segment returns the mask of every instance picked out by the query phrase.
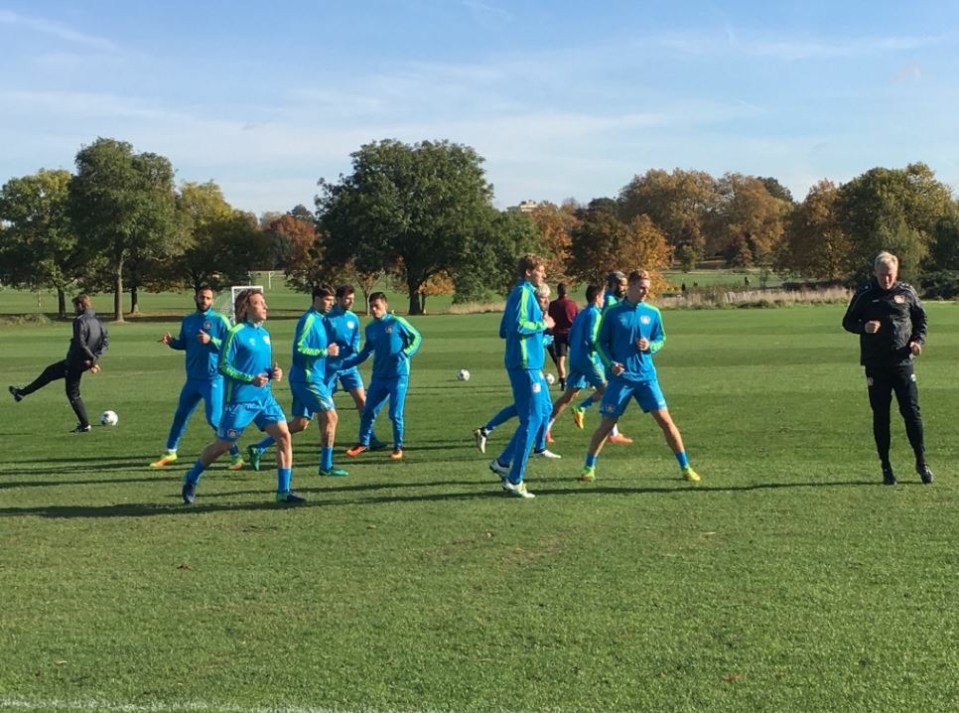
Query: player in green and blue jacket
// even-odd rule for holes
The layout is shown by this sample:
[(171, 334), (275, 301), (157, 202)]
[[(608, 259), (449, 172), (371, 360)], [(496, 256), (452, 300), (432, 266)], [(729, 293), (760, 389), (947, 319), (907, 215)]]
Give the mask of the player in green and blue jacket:
[(203, 471), (236, 442), (250, 423), (267, 432), (276, 442), (277, 482), (276, 501), (287, 504), (300, 504), (305, 500), (290, 490), (292, 474), (292, 450), (290, 434), (284, 413), (274, 397), (270, 385), (272, 381), (281, 381), (283, 374), (282, 369), (273, 361), (270, 335), (263, 326), (267, 316), (267, 306), (262, 291), (250, 288), (240, 292), (235, 302), (236, 325), (230, 331), (220, 353), (218, 370), (225, 378), (226, 391), (224, 412), (218, 427), (216, 440), (205, 448), (191, 469), (186, 473), (181, 493), (185, 504), (192, 504), (196, 496), (196, 489)]
[[(149, 465), (154, 468), (163, 468), (177, 460), (178, 445), (186, 429), (188, 421), (201, 400), (204, 402), (206, 420), (215, 433), (223, 411), (224, 387), (223, 378), (217, 369), (220, 350), (230, 328), (230, 324), (226, 317), (213, 310), (214, 295), (210, 287), (202, 286), (196, 290), (194, 297), (196, 311), (182, 318), (178, 337), (174, 337), (168, 332), (159, 340), (172, 349), (185, 352), (186, 382), (182, 388), (166, 444), (165, 455)], [(243, 460), (235, 443), (231, 448), (232, 463), (231, 468), (237, 470), (243, 468)]]
[(341, 369), (350, 369), (362, 363), (372, 354), (374, 358), (370, 384), (361, 418), (358, 443), (347, 451), (347, 456), (354, 457), (370, 448), (374, 422), (379, 412), (389, 398), (389, 414), (393, 427), (393, 450), (390, 457), (395, 460), (401, 459), (403, 455), (405, 425), (404, 420), (404, 406), (409, 383), (410, 360), (418, 351), (422, 342), (422, 336), (406, 319), (389, 313), (385, 293), (375, 292), (369, 296), (369, 306), (374, 319), (365, 327), (365, 342), (362, 351), (343, 360)]

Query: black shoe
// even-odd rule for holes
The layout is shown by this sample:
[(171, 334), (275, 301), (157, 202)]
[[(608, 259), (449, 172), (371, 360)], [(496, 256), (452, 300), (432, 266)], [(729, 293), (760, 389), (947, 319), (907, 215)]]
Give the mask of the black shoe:
[(563, 379), (559, 379), (559, 386), (561, 391), (565, 391), (566, 389), (566, 380), (564, 377)]
[(893, 471), (891, 465), (882, 465), (883, 483), (886, 485), (895, 485), (897, 482)]
[(78, 425), (69, 432), (74, 433), (85, 433), (89, 432), (93, 429), (90, 424), (76, 424)]
[(15, 400), (15, 402), (20, 402), (24, 397), (18, 388), (11, 385), (7, 388)]
[(188, 482), (185, 482), (182, 487), (181, 494), (183, 501), (185, 505), (191, 505), (195, 502), (196, 494), (196, 484)]
[(930, 468), (925, 464), (917, 464), (916, 470), (920, 477), (923, 484), (932, 484), (934, 480), (934, 475)]

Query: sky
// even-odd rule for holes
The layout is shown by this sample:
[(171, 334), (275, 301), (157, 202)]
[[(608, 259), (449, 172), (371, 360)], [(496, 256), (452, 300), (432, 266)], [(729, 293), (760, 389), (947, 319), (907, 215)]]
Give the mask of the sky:
[(73, 170), (76, 152), (101, 136), (127, 141), (139, 152), (155, 152), (172, 160), (178, 183), (215, 181), (233, 207), (259, 214), (313, 205), (317, 181), (351, 173), (351, 154), (367, 143), (391, 138), (410, 143), (443, 139), (473, 147), (481, 157), (499, 209), (527, 200), (580, 201), (616, 196), (635, 177), (651, 169), (703, 170), (718, 177), (727, 172), (775, 177), (800, 200), (821, 178), (843, 183), (878, 165), (895, 169), (921, 160), (952, 188), (959, 189), (959, 2), (739, 0), (731, 2), (611, 0), (594, 3), (536, 0), (163, 0), (0, 0), (0, 183), (44, 168)]

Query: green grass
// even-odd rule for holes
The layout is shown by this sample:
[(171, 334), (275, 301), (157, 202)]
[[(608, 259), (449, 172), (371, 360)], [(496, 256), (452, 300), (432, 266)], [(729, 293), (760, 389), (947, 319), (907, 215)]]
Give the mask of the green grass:
[[(563, 461), (531, 461), (528, 486), (539, 497), (525, 502), (504, 497), (485, 464), (511, 432), (508, 425), (493, 434), (486, 459), (474, 450), (469, 433), (509, 399), (495, 314), (414, 318), (426, 341), (414, 364), (407, 413), (407, 460), (393, 464), (383, 453), (336, 461), (351, 470), (348, 479), (318, 479), (316, 426), (294, 438), (294, 485), (310, 502), (292, 511), (271, 505), (274, 474), (212, 468), (203, 478), (195, 508), (179, 505), (181, 473), (210, 436), (196, 415), (181, 448), (183, 467), (156, 474), (145, 466), (161, 452), (182, 377), (182, 357), (155, 342), (173, 322), (114, 324), (102, 374), (84, 376), (83, 392), (91, 411), (115, 409), (121, 423), (83, 435), (67, 434), (74, 420), (58, 383), (15, 405), (4, 392), (0, 407), (0, 710), (245, 710), (690, 711), (891, 711), (952, 709), (959, 695), (957, 556), (959, 488), (950, 470), (957, 457), (954, 426), (959, 310), (955, 304), (930, 304), (930, 343), (918, 366), (928, 450), (938, 480), (931, 488), (919, 485), (899, 417), (894, 415), (894, 460), (902, 485), (881, 486), (856, 340), (839, 328), (843, 307), (664, 312), (668, 343), (657, 359), (661, 382), (703, 484), (686, 484), (652, 420), (631, 407), (621, 426), (637, 443), (603, 450), (594, 485), (576, 482), (589, 433), (576, 430), (567, 415), (553, 430)], [(23, 383), (66, 351), (67, 327), (61, 324), (1, 328), (6, 383)], [(293, 320), (269, 321), (281, 362), (287, 361)], [(354, 440), (358, 418), (340, 394), (342, 447)], [(454, 381), (462, 366), (473, 373), (468, 384)], [(389, 433), (383, 413), (377, 431)]]

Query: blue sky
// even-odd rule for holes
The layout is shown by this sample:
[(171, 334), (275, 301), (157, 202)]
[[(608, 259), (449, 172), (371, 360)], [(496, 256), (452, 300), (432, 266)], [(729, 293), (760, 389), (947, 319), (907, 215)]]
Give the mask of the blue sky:
[(875, 166), (900, 167), (915, 161), (927, 162), (947, 185), (959, 188), (959, 4), (935, 2), (758, 2), (569, 2), (477, 0), (332, 0), (216, 1), (0, 0), (0, 182), (44, 168), (71, 168), (77, 149), (101, 136), (130, 141), (136, 150), (157, 152), (171, 159), (179, 181), (217, 181), (233, 206), (258, 213), (288, 210), (300, 202), (312, 208), (317, 179), (350, 171), (350, 154), (368, 142), (392, 137), (407, 142), (441, 139), (471, 145), (482, 156), (500, 208), (528, 199), (559, 201), (617, 195), (633, 176), (652, 168), (706, 170), (717, 177), (728, 171), (776, 177), (800, 199), (822, 177), (842, 183)]

